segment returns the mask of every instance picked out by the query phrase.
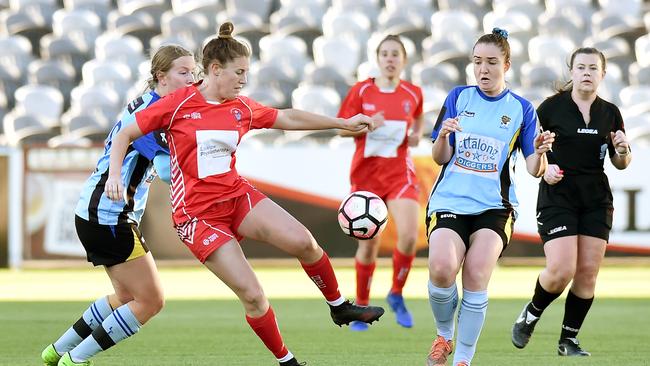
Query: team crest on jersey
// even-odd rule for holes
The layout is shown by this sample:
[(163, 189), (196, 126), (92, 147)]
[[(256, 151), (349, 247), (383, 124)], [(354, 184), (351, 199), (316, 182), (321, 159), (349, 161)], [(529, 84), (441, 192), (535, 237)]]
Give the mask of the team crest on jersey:
[(409, 114), (411, 110), (411, 102), (408, 100), (404, 100), (402, 104), (404, 112), (407, 114)]
[(237, 126), (240, 126), (242, 117), (243, 114), (241, 110), (237, 108), (232, 108), (230, 111), (230, 112), (235, 118), (237, 122)]
[(505, 129), (507, 128), (511, 120), (511, 118), (505, 115), (504, 114), (501, 118), (501, 121), (500, 128), (504, 128)]

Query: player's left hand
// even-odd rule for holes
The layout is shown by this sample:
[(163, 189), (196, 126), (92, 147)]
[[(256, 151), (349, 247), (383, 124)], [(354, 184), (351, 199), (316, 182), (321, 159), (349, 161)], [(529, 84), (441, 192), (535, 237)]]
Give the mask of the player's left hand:
[(627, 138), (625, 134), (622, 130), (618, 130), (615, 132), (610, 132), (610, 136), (612, 141), (612, 143), (618, 153), (624, 155), (628, 153), (630, 148)]
[(555, 133), (548, 131), (544, 131), (537, 136), (534, 143), (535, 152), (541, 155), (549, 151), (552, 151), (552, 145), (554, 141), (555, 137)]
[(408, 146), (413, 147), (417, 147), (419, 144), (421, 137), (421, 133), (416, 131), (411, 131), (407, 138), (408, 140)]
[(345, 118), (342, 128), (351, 131), (356, 132), (361, 131), (366, 128), (371, 131), (375, 129), (375, 123), (374, 116), (370, 117), (363, 114), (358, 114), (354, 116), (346, 119)]

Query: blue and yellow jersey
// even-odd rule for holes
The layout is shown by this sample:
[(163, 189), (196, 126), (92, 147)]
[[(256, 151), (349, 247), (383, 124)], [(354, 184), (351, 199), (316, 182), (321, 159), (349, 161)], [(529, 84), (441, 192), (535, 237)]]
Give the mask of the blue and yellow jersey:
[(162, 130), (149, 133), (137, 139), (129, 146), (123, 162), (121, 171), (122, 183), (125, 188), (126, 201), (112, 201), (104, 193), (104, 186), (108, 176), (109, 161), (113, 138), (122, 128), (135, 122), (135, 113), (146, 108), (160, 99), (159, 95), (152, 91), (131, 102), (124, 110), (120, 119), (112, 129), (105, 141), (105, 146), (103, 154), (98, 161), (97, 167), (85, 183), (75, 211), (76, 215), (91, 222), (106, 225), (111, 225), (131, 223), (139, 224), (145, 208), (150, 185), (157, 175), (153, 165), (153, 158), (160, 153), (169, 155), (169, 149)]
[[(427, 216), (435, 212), (446, 211), (464, 215), (478, 214), (491, 209), (515, 208), (518, 204), (515, 194), (514, 173), (517, 149), (521, 150), (525, 158), (534, 152), (534, 140), (538, 132), (537, 116), (531, 103), (507, 89), (497, 96), (493, 97), (487, 96), (476, 86), (464, 86), (454, 88), (447, 97), (441, 112), (440, 121), (450, 118), (458, 117), (462, 132), (455, 132), (449, 135), (449, 142), (454, 150), (451, 160), (442, 167), (429, 199)], [(441, 123), (435, 127), (431, 137), (434, 142), (438, 136)]]

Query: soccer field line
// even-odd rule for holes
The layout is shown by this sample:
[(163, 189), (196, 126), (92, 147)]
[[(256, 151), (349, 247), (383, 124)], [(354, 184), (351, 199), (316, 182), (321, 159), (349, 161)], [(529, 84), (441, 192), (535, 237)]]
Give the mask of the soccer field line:
[[(47, 270), (33, 269), (17, 271), (7, 270), (0, 270), (0, 301), (72, 301), (91, 300), (112, 292), (109, 280), (102, 268), (92, 268), (90, 269), (63, 269)], [(233, 292), (206, 269), (201, 267), (183, 268), (162, 267), (160, 273), (166, 298), (171, 300), (178, 299), (235, 299)], [(597, 283), (596, 296), (616, 298), (650, 298), (650, 267), (606, 267), (601, 269)], [(320, 293), (298, 265), (294, 267), (261, 267), (255, 269), (265, 291), (269, 298), (321, 298)], [(488, 291), (491, 298), (527, 298), (531, 296), (540, 267), (498, 267), (493, 274)], [(412, 269), (403, 296), (413, 298), (427, 298), (428, 270), (419, 266)], [(392, 269), (383, 267), (377, 269), (374, 275), (371, 296), (377, 298), (383, 298), (389, 290), (391, 283)], [(341, 291), (345, 296), (353, 298), (355, 293), (355, 276), (353, 268), (345, 267), (336, 269)], [(460, 290), (461, 282), (460, 275), (457, 282)]]

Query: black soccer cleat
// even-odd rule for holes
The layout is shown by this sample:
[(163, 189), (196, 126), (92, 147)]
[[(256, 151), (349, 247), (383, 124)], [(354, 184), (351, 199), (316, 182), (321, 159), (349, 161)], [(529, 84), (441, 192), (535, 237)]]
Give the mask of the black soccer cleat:
[(296, 359), (295, 357), (285, 362), (280, 362), (279, 365), (282, 366), (303, 366), (307, 365), (306, 362), (303, 362), (299, 363)]
[(575, 338), (564, 338), (559, 341), (558, 348), (558, 355), (563, 356), (591, 356), (590, 353), (582, 349), (579, 345), (579, 341)]
[(347, 325), (353, 321), (359, 321), (370, 324), (379, 319), (384, 314), (384, 310), (382, 307), (374, 306), (363, 306), (357, 305), (348, 300), (337, 306), (330, 305), (330, 312), (333, 322), (338, 326)]
[(539, 317), (535, 318), (535, 317), (528, 313), (528, 305), (531, 303), (527, 303), (519, 316), (515, 322), (512, 329), (512, 342), (514, 346), (520, 349), (524, 348), (528, 343), (531, 337), (534, 330), (535, 326), (539, 319)]

